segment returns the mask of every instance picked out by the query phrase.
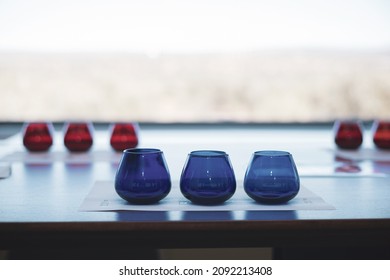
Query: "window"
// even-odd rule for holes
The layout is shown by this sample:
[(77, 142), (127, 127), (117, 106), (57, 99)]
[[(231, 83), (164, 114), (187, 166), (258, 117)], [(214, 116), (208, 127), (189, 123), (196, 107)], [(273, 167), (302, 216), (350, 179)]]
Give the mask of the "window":
[(160, 122), (195, 122), (226, 121), (249, 122), (295, 122), (328, 121), (337, 118), (354, 118), (368, 119), (389, 117), (390, 95), (390, 2), (385, 0), (349, 0), (345, 1), (231, 0), (145, 0), (64, 0), (60, 1), (38, 0), (1, 0), (0, 6), (0, 120), (49, 120), (86, 119), (100, 121), (126, 120)]

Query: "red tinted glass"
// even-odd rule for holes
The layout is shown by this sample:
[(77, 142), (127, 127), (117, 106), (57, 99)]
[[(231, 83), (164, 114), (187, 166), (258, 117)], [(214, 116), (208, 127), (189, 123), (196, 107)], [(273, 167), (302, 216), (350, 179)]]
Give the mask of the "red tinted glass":
[(381, 149), (390, 149), (390, 121), (375, 121), (373, 125), (373, 141), (376, 146)]
[(138, 144), (138, 126), (135, 124), (130, 123), (127, 123), (123, 124), (114, 124), (112, 127), (112, 131), (110, 140), (110, 144), (114, 150), (118, 151), (122, 151), (129, 148), (133, 148), (137, 146)]
[(357, 121), (336, 121), (334, 126), (335, 138), (335, 142), (338, 147), (342, 149), (356, 149), (360, 147), (363, 141), (363, 136), (361, 123)]
[(91, 124), (87, 123), (70, 123), (65, 125), (64, 144), (69, 151), (76, 152), (81, 152), (86, 151), (90, 149), (93, 143), (92, 131), (93, 129)]
[(46, 151), (52, 146), (53, 142), (52, 130), (52, 125), (47, 123), (30, 123), (25, 126), (23, 134), (23, 143), (26, 148), (30, 151)]

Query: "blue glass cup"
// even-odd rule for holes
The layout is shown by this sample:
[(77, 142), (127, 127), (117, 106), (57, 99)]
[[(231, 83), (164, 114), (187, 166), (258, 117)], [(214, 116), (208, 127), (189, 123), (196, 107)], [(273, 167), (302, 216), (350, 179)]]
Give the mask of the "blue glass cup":
[(181, 175), (180, 182), (180, 188), (183, 195), (192, 202), (196, 204), (210, 205), (215, 204), (220, 204), (232, 197), (236, 189), (236, 181), (233, 169), (228, 156), (229, 155), (222, 151), (202, 150), (191, 152), (188, 156)]
[(162, 151), (158, 149), (142, 148), (136, 148), (132, 149), (127, 149), (123, 151), (122, 156), (115, 178), (115, 189), (119, 196), (129, 202), (135, 204), (151, 204), (156, 203), (168, 195), (171, 189), (171, 180), (168, 168)]
[(298, 194), (300, 187), (300, 181), (296, 166), (292, 156), (289, 152), (281, 151), (258, 151), (253, 154), (246, 172), (244, 180), (244, 189), (248, 196), (258, 202), (272, 204), (284, 203), (294, 198)]

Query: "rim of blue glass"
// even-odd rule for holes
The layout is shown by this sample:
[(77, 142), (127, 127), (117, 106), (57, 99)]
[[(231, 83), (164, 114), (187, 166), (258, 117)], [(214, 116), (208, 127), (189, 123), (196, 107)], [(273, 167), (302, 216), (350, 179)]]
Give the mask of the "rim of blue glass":
[(128, 149), (126, 149), (122, 152), (124, 153), (133, 154), (148, 154), (161, 153), (163, 152), (159, 149), (153, 148), (132, 148)]
[(286, 151), (270, 150), (266, 150), (262, 151), (258, 151), (254, 152), (255, 155), (262, 156), (274, 157), (283, 156), (288, 156), (292, 155), (290, 153)]
[(198, 151), (193, 151), (189, 154), (190, 156), (207, 157), (223, 157), (227, 156), (227, 153), (223, 151), (215, 150), (196, 150)]

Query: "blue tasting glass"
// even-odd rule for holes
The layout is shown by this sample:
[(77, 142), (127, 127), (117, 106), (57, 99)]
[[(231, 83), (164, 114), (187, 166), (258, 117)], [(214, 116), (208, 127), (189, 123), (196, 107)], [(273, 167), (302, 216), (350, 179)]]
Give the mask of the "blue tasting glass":
[(158, 149), (138, 148), (134, 149), (128, 149), (124, 150), (115, 178), (115, 189), (119, 196), (131, 203), (136, 204), (151, 204), (156, 203), (168, 195), (171, 189), (171, 179), (164, 156), (162, 151)]
[(191, 152), (188, 156), (181, 175), (180, 184), (180, 188), (183, 195), (192, 202), (196, 204), (212, 205), (213, 204), (220, 204), (232, 197), (236, 189), (236, 181), (232, 166), (231, 165), (228, 154), (222, 151), (202, 150)]
[(251, 198), (258, 202), (271, 204), (284, 203), (292, 199), (298, 194), (300, 187), (300, 181), (296, 167), (292, 156), (290, 153), (282, 151), (258, 151), (253, 154), (246, 172), (244, 180), (244, 190)]

